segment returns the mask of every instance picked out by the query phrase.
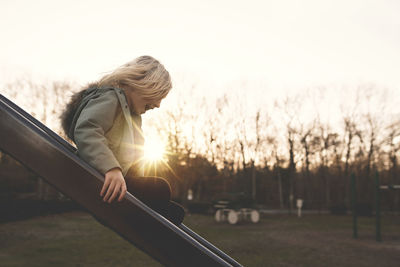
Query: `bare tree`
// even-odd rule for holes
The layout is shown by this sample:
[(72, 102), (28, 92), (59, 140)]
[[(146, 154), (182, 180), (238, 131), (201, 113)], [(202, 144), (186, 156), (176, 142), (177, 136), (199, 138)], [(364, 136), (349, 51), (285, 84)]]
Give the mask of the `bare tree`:
[[(398, 169), (398, 154), (400, 151), (400, 142), (397, 143), (394, 141), (400, 139), (400, 121), (397, 121), (397, 122), (389, 124), (390, 125), (386, 128), (388, 132), (387, 137), (383, 142), (384, 143), (389, 146), (388, 156), (390, 164), (390, 169), (391, 183), (394, 184), (400, 184), (400, 179)], [(394, 210), (395, 210), (399, 211), (400, 203), (400, 199), (399, 194), (395, 194), (394, 199)]]
[(256, 193), (257, 188), (256, 177), (256, 173), (255, 162), (258, 156), (262, 142), (262, 140), (260, 128), (260, 111), (259, 109), (256, 113), (255, 120), (255, 139), (256, 139), (253, 143), (252, 149), (252, 154), (253, 154), (250, 160), (251, 164), (252, 173), (251, 177), (252, 185), (252, 196), (253, 200), (256, 200), (256, 196), (257, 192)]
[(298, 149), (298, 142), (297, 140), (299, 131), (298, 128), (299, 112), (301, 105), (301, 97), (298, 95), (291, 97), (287, 96), (281, 103), (275, 102), (277, 109), (283, 111), (279, 113), (281, 113), (284, 124), (286, 134), (286, 138), (289, 160), (288, 170), (289, 188), (289, 200), (288, 200), (290, 212), (293, 210), (294, 206), (293, 199), (294, 201), (294, 183), (296, 175), (296, 164), (297, 160), (296, 157)]
[(276, 172), (278, 182), (278, 186), (279, 204), (281, 209), (285, 208), (284, 207), (283, 187), (282, 186), (282, 176), (281, 171), (282, 165), (284, 160), (280, 157), (278, 150), (278, 141), (276, 137), (274, 136), (268, 136), (267, 139), (268, 144), (271, 145), (272, 149), (272, 154), (275, 160), (274, 169)]

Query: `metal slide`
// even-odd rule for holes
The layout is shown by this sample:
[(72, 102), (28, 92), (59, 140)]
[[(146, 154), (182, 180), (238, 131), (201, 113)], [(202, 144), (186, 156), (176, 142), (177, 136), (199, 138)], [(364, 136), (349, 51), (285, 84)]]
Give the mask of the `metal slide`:
[(78, 157), (75, 153), (76, 149), (62, 138), (42, 124), (9, 100), (0, 94), (0, 149), (14, 157), (53, 186), (88, 210), (98, 221), (112, 229), (124, 238), (166, 266), (241, 266), (240, 264), (223, 252), (184, 225), (177, 226), (173, 224), (129, 193), (128, 192), (122, 202), (104, 203), (99, 195), (104, 179), (102, 175)]

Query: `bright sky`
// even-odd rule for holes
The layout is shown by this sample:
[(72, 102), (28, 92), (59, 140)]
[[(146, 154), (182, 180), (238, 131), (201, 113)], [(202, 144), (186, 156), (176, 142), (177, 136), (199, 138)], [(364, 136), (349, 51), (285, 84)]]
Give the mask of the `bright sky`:
[(0, 5), (0, 83), (24, 74), (49, 79), (73, 79), (82, 83), (99, 78), (102, 73), (113, 69), (139, 55), (148, 54), (160, 59), (175, 78), (184, 77), (221, 86), (243, 80), (259, 80), (265, 82), (269, 88), (303, 88), (310, 85), (336, 83), (374, 82), (396, 90), (400, 89), (400, 0), (347, 0), (259, 1), (249, 0), (243, 1), (223, 0), (183, 1), (176, 0), (162, 1), (128, 1), (119, 0), (109, 1), (1, 0)]

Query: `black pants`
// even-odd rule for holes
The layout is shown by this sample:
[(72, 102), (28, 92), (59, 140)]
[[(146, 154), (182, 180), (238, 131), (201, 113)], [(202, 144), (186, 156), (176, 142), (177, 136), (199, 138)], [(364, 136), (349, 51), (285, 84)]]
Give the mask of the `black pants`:
[(185, 213), (183, 207), (176, 203), (171, 200), (171, 189), (169, 183), (164, 178), (149, 176), (151, 177), (141, 177), (133, 176), (128, 174), (125, 178), (127, 186), (128, 191), (147, 205), (168, 219), (173, 223), (177, 225), (181, 224), (183, 220)]

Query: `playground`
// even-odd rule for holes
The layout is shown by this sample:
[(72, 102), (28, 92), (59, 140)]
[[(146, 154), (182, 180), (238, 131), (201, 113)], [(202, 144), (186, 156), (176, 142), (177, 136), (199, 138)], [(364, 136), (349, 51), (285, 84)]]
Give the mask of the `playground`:
[[(190, 215), (185, 220), (185, 224), (246, 266), (398, 266), (400, 259), (400, 216), (382, 215), (382, 242), (375, 242), (375, 217), (358, 217), (358, 239), (352, 239), (352, 216), (314, 215), (305, 215), (301, 218), (287, 215), (263, 215), (258, 225), (251, 223), (236, 225), (222, 224), (215, 222), (212, 216), (198, 215)], [(3, 266), (130, 266), (161, 266), (160, 264), (100, 224), (88, 214), (83, 212), (72, 212), (63, 214), (32, 218), (24, 221), (0, 224), (0, 232), (1, 246), (0, 261)]]
[(143, 266), (194, 267), (301, 266), (400, 266), (400, 74), (400, 15), (400, 1), (383, 0), (359, 1), (167, 1), (6, 1), (0, 1), (3, 48), (0, 56), (0, 266)]
[[(104, 178), (76, 155), (76, 149), (51, 130), (6, 98), (1, 95), (1, 148), (7, 152), (93, 214), (99, 221), (83, 211), (38, 217), (12, 223), (6, 222), (0, 224), (1, 258), (2, 266), (132, 266), (157, 266), (161, 263), (170, 266), (398, 266), (400, 258), (400, 220), (396, 208), (381, 214), (381, 191), (389, 189), (384, 200), (389, 201), (393, 190), (398, 189), (398, 184), (381, 183), (377, 171), (375, 178), (375, 218), (370, 205), (365, 205), (365, 195), (372, 190), (357, 190), (356, 183), (372, 175), (352, 175), (351, 183), (352, 217), (342, 211), (340, 216), (328, 215), (320, 209), (310, 209), (301, 216), (302, 198), (296, 200), (299, 215), (285, 213), (273, 214), (264, 209), (260, 219), (257, 211), (244, 206), (238, 211), (226, 208), (216, 217), (217, 223), (211, 215), (188, 215), (183, 224), (174, 225), (129, 193), (121, 204), (105, 204), (98, 198), (85, 196), (96, 196)], [(371, 183), (364, 181), (363, 188), (371, 187)], [(226, 216), (231, 225), (222, 222)], [(309, 211), (318, 211), (312, 215)], [(120, 234), (116, 236), (112, 230)], [(291, 194), (290, 202), (294, 200)], [(129, 242), (137, 247), (132, 247)]]

